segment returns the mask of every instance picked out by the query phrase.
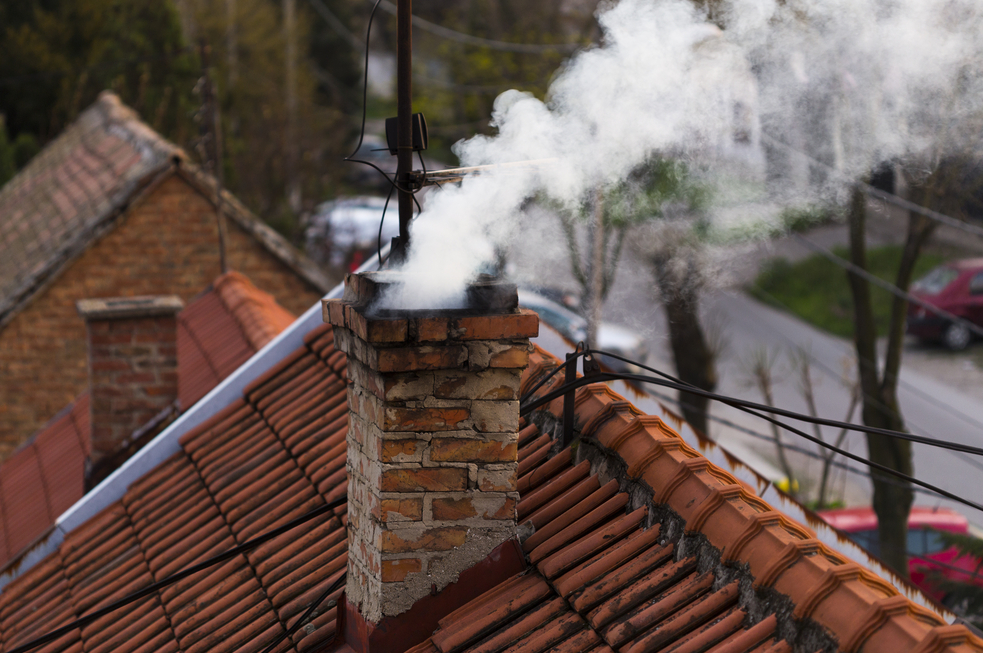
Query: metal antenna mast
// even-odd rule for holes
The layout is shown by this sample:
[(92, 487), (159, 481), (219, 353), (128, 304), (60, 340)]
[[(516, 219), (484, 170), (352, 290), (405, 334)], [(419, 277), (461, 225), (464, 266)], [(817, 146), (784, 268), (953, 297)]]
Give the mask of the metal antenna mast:
[(413, 167), (413, 0), (399, 0), (396, 17), (396, 143), (396, 182), (399, 186), (399, 244), (396, 253), (396, 260), (404, 260), (410, 243), (410, 222), (413, 218), (413, 194), (410, 190), (410, 173)]
[(399, 241), (395, 255), (397, 261), (405, 259), (409, 243), (409, 224), (412, 218), (414, 200), (412, 191), (410, 193), (413, 148), (412, 113), (412, 0), (398, 0), (397, 15), (397, 168), (399, 231)]

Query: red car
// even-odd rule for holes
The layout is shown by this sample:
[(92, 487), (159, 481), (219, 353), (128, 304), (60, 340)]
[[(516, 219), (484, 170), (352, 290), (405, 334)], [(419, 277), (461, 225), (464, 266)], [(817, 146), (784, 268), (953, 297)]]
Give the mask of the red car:
[[(962, 515), (950, 509), (914, 506), (909, 517), (907, 546), (909, 557), (909, 574), (911, 581), (930, 597), (946, 605), (946, 592), (937, 586), (937, 580), (940, 576), (946, 580), (983, 586), (983, 569), (977, 569), (982, 561), (961, 553), (954, 547), (945, 545), (939, 531), (945, 531), (960, 534), (969, 534), (968, 520)], [(819, 511), (819, 516), (832, 526), (843, 532), (852, 540), (876, 558), (879, 554), (876, 513), (869, 507)]]
[[(983, 326), (983, 258), (961, 260), (945, 264), (934, 269), (911, 286), (911, 294), (928, 303), (978, 326)], [(967, 347), (972, 337), (972, 332), (966, 325), (949, 321), (914, 303), (909, 303), (906, 332), (923, 340), (940, 341), (950, 350), (961, 350)]]

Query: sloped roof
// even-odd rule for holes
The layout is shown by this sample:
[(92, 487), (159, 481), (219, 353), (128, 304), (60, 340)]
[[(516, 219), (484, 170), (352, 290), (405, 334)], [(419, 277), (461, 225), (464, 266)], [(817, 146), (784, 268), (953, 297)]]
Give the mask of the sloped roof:
[[(7, 565), (49, 529), (58, 517), (84, 495), (85, 467), (90, 451), (89, 392), (85, 391), (0, 466), (0, 567)], [(244, 276), (236, 272), (229, 272), (219, 277), (209, 289), (187, 305), (178, 315), (178, 366), (180, 407), (190, 407), (292, 322), (295, 318), (268, 294), (258, 289)]]
[[(539, 653), (686, 651), (899, 651), (983, 650), (983, 642), (904, 598), (890, 584), (816, 540), (810, 530), (776, 510), (688, 445), (659, 418), (644, 415), (601, 383), (577, 391), (576, 422), (582, 436), (578, 446), (555, 453), (548, 433), (560, 414), (560, 399), (522, 429), (519, 466), (520, 522), (532, 522), (536, 530), (522, 545), (529, 568), (442, 619), (432, 638), (417, 647), (417, 653), (473, 651)], [(346, 492), (346, 360), (334, 347), (331, 329), (322, 325), (306, 335), (304, 344), (246, 387), (237, 401), (181, 437), (179, 452), (128, 488), (124, 496), (67, 537), (56, 551), (0, 593), (0, 638), (7, 650), (129, 592), (287, 522)], [(344, 508), (264, 545), (67, 636), (43, 650), (261, 650), (342, 573), (347, 563)], [(345, 650), (348, 646), (335, 639), (337, 610), (329, 603), (295, 635), (290, 650)], [(538, 350), (523, 378), (523, 391), (559, 362)], [(561, 381), (558, 375), (540, 394)]]
[[(106, 91), (60, 135), (31, 160), (25, 168), (0, 189), (0, 327), (68, 263), (114, 226), (118, 217), (149, 188), (161, 180), (163, 176), (179, 173), (213, 202), (217, 191), (216, 181), (192, 164), (183, 150), (157, 134), (111, 92)], [(228, 192), (222, 193), (223, 212), (315, 288), (326, 292), (331, 286), (319, 268), (245, 208)]]

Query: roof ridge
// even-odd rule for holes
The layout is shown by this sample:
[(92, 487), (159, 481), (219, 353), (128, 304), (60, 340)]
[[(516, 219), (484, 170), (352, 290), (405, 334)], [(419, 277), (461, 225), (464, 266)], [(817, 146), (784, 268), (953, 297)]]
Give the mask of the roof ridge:
[[(857, 650), (882, 630), (891, 629), (892, 635), (882, 635), (895, 641), (904, 636), (912, 647), (941, 636), (937, 629), (951, 629), (940, 616), (917, 604), (867, 566), (853, 562), (818, 539), (813, 531), (792, 518), (762, 521), (757, 516), (766, 511), (785, 515), (752, 492), (747, 486), (685, 442), (678, 433), (660, 420), (644, 419), (623, 408), (629, 402), (602, 382), (577, 389), (575, 413), (582, 443), (593, 447), (610, 463), (623, 466), (625, 480), (650, 490), (653, 502), (662, 503), (679, 517), (687, 531), (696, 530), (728, 560), (747, 566), (757, 584), (786, 595), (795, 603), (797, 617), (812, 619), (837, 636), (841, 643), (851, 643)], [(836, 594), (842, 603), (853, 606), (847, 623), (839, 623), (820, 607)], [(538, 356), (530, 357), (530, 368), (560, 365), (560, 361), (536, 345)], [(555, 401), (540, 410), (558, 420), (562, 419), (562, 402)], [(966, 645), (983, 651), (983, 641), (964, 627)], [(552, 388), (540, 388), (534, 396), (544, 396)], [(842, 610), (832, 617), (844, 617)]]
[[(234, 195), (227, 188), (221, 188), (221, 197), (222, 213), (254, 238), (266, 249), (312, 286), (325, 294), (336, 286), (318, 265), (286, 240), (283, 236), (254, 214)], [(219, 186), (216, 179), (189, 160), (184, 160), (176, 169), (179, 176), (195, 188), (214, 205), (218, 196)]]
[(213, 286), (222, 302), (239, 325), (251, 346), (258, 351), (296, 319), (294, 315), (278, 304), (273, 296), (259, 289), (244, 275), (236, 271), (228, 271), (217, 278)]

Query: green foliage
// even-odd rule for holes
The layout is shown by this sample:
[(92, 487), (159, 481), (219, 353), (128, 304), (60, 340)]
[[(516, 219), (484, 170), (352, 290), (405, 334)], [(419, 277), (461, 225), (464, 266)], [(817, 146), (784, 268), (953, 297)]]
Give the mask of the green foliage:
[(12, 145), (14, 161), (15, 166), (18, 170), (26, 166), (29, 161), (40, 152), (40, 147), (35, 137), (31, 134), (22, 131), (14, 140)]
[(10, 179), (16, 173), (14, 146), (10, 143), (2, 115), (0, 115), (0, 188)]
[(799, 233), (831, 222), (834, 217), (833, 212), (827, 208), (813, 205), (803, 207), (789, 208), (783, 211), (780, 216), (781, 229), (788, 232)]
[[(853, 334), (852, 300), (845, 271), (824, 257), (815, 255), (793, 264), (782, 258), (767, 260), (762, 271), (748, 290), (755, 297), (764, 302), (793, 313), (811, 324), (844, 338), (851, 338)], [(868, 272), (893, 284), (902, 253), (901, 246), (888, 246), (868, 250)], [(879, 335), (886, 335), (890, 317), (890, 308), (893, 295), (881, 288), (872, 285), (872, 304)], [(919, 259), (915, 267), (916, 278), (940, 264), (944, 259), (939, 255), (926, 251)], [(849, 255), (844, 248), (838, 248), (833, 252), (845, 259)]]
[[(554, 51), (531, 53), (510, 52), (463, 44), (416, 30), (414, 34), (414, 110), (425, 112), (430, 128), (431, 149), (448, 152), (450, 144), (479, 132), (492, 133), (488, 124), (494, 99), (507, 89), (516, 89), (544, 99), (553, 74), (568, 56), (570, 52)], [(533, 3), (523, 0), (473, 0), (466, 2), (444, 0), (414, 5), (414, 12), (421, 17), (445, 27), (485, 39), (524, 44), (546, 44), (587, 43), (596, 26), (592, 13), (594, 2), (582, 14), (561, 0), (543, 0)], [(395, 32), (388, 23), (381, 32), (394, 52)]]
[[(587, 224), (589, 231), (594, 225), (596, 208), (600, 202), (603, 232), (602, 273), (602, 300), (606, 297), (613, 283), (615, 271), (629, 230), (644, 223), (663, 218), (669, 207), (681, 209), (689, 214), (699, 215), (709, 200), (709, 189), (691, 175), (685, 163), (661, 157), (652, 157), (633, 171), (627, 178), (601, 190), (573, 205), (556, 199), (540, 198), (540, 202), (559, 216), (570, 254), (573, 274), (582, 288), (583, 296), (587, 296), (591, 275), (589, 268), (589, 256), (582, 257), (581, 251), (589, 251), (592, 241), (582, 248), (578, 242), (576, 225)], [(699, 240), (705, 223), (696, 221), (692, 239)]]
[(54, 0), (33, 4), (33, 11), (13, 10), (14, 0), (4, 0), (3, 14), (12, 17), (8, 22), (0, 22), (0, 80), (0, 108), (6, 115), (10, 134), (27, 133), (42, 142), (52, 139), (105, 89), (111, 88), (140, 113), (154, 117), (155, 127), (180, 142), (191, 133), (190, 109), (197, 68), (196, 59), (185, 47), (177, 14), (171, 3), (139, 0)]
[[(16, 169), (23, 166), (42, 145), (54, 138), (106, 89), (112, 89), (154, 129), (199, 158), (200, 126), (194, 121), (202, 102), (195, 89), (201, 74), (199, 43), (209, 44), (212, 78), (219, 101), (223, 135), (223, 168), (226, 186), (259, 214), (274, 221), (283, 233), (298, 234), (297, 217), (286, 203), (287, 176), (286, 41), (280, 3), (267, 0), (192, 0), (153, 2), (141, 0), (0, 0), (0, 114), (6, 115)], [(299, 44), (297, 72), (297, 175), (307, 211), (335, 188), (340, 160), (352, 134), (352, 126), (339, 109), (354, 117), (361, 76), (354, 48), (309, 12), (306, 2), (298, 1), (295, 39)], [(333, 0), (330, 8), (358, 34), (365, 28), (356, 9), (365, 6), (356, 0)]]

